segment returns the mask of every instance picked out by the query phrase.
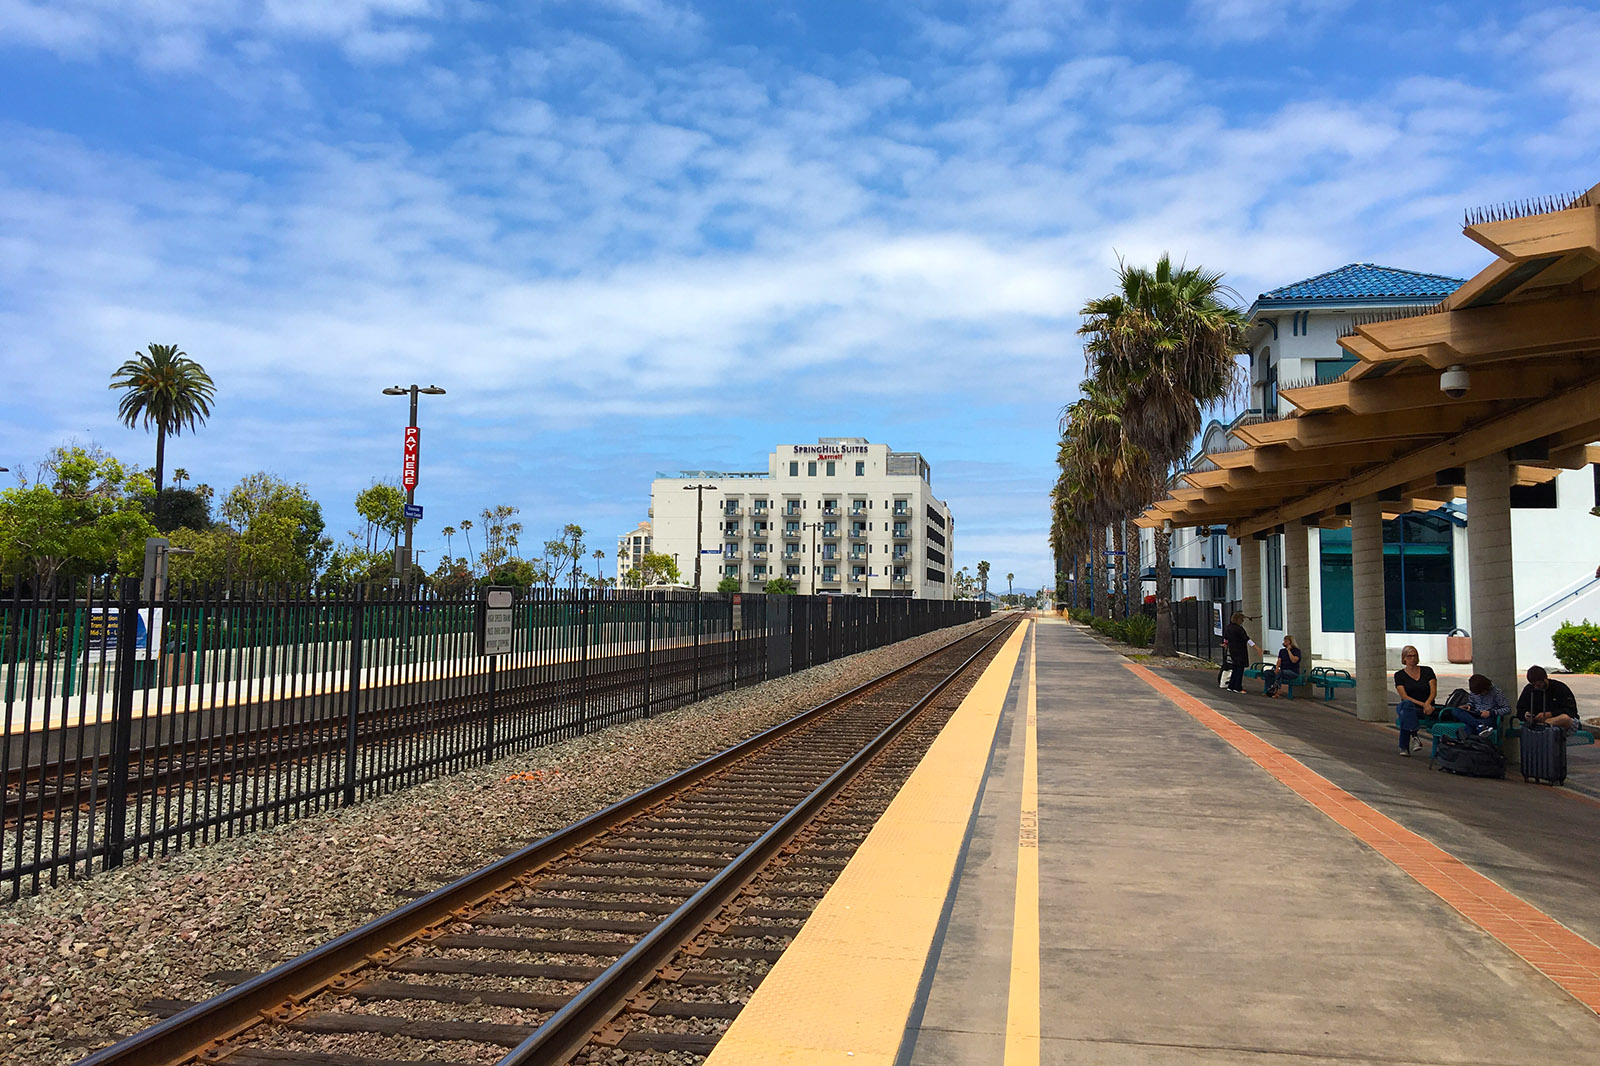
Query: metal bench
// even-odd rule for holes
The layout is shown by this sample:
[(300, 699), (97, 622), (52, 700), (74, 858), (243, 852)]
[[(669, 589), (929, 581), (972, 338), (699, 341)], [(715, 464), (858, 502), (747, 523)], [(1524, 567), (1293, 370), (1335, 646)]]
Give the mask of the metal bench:
[[(1296, 688), (1318, 683), (1308, 675), (1303, 674), (1279, 679), (1278, 688), (1286, 693), (1286, 697), (1293, 700)], [(1262, 679), (1264, 695), (1267, 691), (1267, 685), (1264, 676), (1265, 671), (1269, 669), (1276, 670), (1276, 662), (1259, 661), (1244, 669), (1243, 677)]]
[(1325, 702), (1333, 700), (1336, 690), (1343, 688), (1354, 688), (1357, 684), (1350, 672), (1339, 668), (1325, 667), (1313, 667), (1306, 676), (1310, 683), (1323, 689)]

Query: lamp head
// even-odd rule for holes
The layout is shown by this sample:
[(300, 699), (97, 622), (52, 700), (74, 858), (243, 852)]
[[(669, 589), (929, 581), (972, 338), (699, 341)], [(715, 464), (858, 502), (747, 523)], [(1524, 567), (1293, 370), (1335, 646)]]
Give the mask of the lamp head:
[(419, 389), (420, 393), (432, 395), (442, 395), (446, 394), (446, 390), (435, 385), (431, 385), (427, 387)]
[(407, 395), (410, 390), (397, 386), (383, 388), (382, 393), (386, 395)]

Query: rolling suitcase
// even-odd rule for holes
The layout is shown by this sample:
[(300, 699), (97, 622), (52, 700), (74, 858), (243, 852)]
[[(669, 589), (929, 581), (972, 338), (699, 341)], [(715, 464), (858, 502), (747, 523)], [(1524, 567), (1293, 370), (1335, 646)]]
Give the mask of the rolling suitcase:
[(1564, 731), (1554, 727), (1525, 724), (1521, 734), (1521, 771), (1525, 781), (1540, 781), (1553, 785), (1561, 784), (1567, 775), (1566, 740)]

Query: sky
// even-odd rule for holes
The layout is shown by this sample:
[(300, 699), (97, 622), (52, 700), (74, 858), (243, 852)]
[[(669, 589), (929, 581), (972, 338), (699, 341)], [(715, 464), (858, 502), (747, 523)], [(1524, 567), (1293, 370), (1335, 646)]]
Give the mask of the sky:
[(1058, 418), (1084, 371), (1077, 309), (1113, 287), (1118, 259), (1145, 264), (1161, 253), (1223, 272), (1244, 306), (1258, 293), (1356, 260), (1467, 277), (1490, 260), (1459, 231), (1467, 207), (1586, 188), (1600, 181), (1600, 5), (1516, 2), (928, 0), (506, 0), (0, 0), (0, 465), (27, 471), (59, 443), (97, 444), (126, 461), (154, 465), (154, 436), (119, 424), (109, 375), (148, 342), (179, 344), (217, 383), (210, 421), (168, 442), (166, 464), (222, 491), (259, 469), (308, 487), (337, 538), (356, 526), (353, 497), (376, 478), (399, 478), (406, 405), (382, 387), (437, 383), (448, 395), (422, 397), (418, 545), (430, 570), (445, 545), (439, 531), (498, 503), (519, 507), (526, 553), (574, 521), (603, 549), (644, 517), (657, 471), (763, 469), (775, 445), (854, 435), (923, 454), (957, 521), (956, 568), (987, 560), (1021, 589), (1052, 583), (1047, 514)]

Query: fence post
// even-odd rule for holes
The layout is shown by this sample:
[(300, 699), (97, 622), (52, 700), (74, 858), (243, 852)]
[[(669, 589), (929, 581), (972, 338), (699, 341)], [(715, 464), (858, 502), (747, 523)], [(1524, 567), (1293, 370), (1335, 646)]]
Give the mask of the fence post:
[(137, 661), (137, 615), (140, 599), (139, 579), (125, 577), (121, 584), (118, 613), (116, 658), (117, 668), (117, 694), (114, 715), (111, 759), (112, 777), (107, 797), (108, 807), (104, 869), (120, 867), (124, 861), (127, 808), (130, 776), (132, 719), (135, 690), (135, 665)]
[(360, 698), (364, 637), (365, 585), (357, 584), (351, 620), (351, 646), (347, 692), (347, 709), (345, 758), (344, 763), (344, 806), (352, 806), (356, 801), (359, 707)]
[(700, 652), (702, 616), (701, 601), (701, 591), (697, 588), (694, 594), (694, 630), (693, 653), (693, 698), (696, 703), (700, 698)]
[(487, 744), (486, 761), (491, 762), (495, 760), (495, 739), (496, 687), (498, 655), (490, 655), (488, 667), (487, 704)]
[(651, 717), (651, 692), (653, 661), (652, 642), (653, 616), (653, 596), (646, 591), (643, 595), (644, 603), (644, 643), (645, 671), (643, 712), (646, 717)]
[(580, 599), (577, 604), (580, 640), (579, 706), (580, 714), (581, 732), (585, 734), (589, 733), (588, 700), (588, 676), (590, 607), (589, 602), (589, 590), (576, 590)]

